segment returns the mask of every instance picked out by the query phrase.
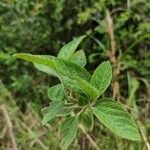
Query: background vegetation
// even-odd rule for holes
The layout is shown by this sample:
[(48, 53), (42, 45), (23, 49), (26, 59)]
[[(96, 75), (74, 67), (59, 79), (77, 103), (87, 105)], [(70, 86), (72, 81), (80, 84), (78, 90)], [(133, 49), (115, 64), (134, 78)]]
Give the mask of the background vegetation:
[[(89, 133), (102, 150), (140, 150), (149, 148), (150, 132), (150, 45), (149, 41), (150, 37), (150, 2), (147, 0), (129, 0), (125, 1), (113, 0), (109, 1), (103, 0), (32, 0), (1, 0), (0, 3), (0, 104), (2, 108), (0, 111), (0, 149), (5, 150), (12, 148), (4, 111), (6, 108), (12, 123), (14, 136), (18, 149), (25, 150), (45, 150), (50, 149), (54, 150), (59, 149), (60, 136), (60, 132), (57, 128), (62, 120), (55, 120), (46, 126), (41, 126), (41, 108), (48, 105), (49, 101), (47, 94), (47, 89), (56, 82), (56, 79), (48, 76), (34, 69), (32, 65), (26, 62), (12, 58), (11, 55), (18, 52), (27, 52), (35, 54), (49, 54), (56, 55), (61, 47), (75, 37), (85, 34), (89, 36), (84, 40), (80, 46), (85, 52), (88, 58), (88, 64), (86, 67), (92, 71), (96, 68), (98, 64), (105, 60), (110, 60), (113, 66), (113, 72), (114, 78), (111, 87), (107, 90), (106, 95), (111, 96), (124, 103), (129, 111), (133, 110), (133, 114), (137, 121), (143, 138), (143, 142), (137, 143), (121, 139), (113, 134), (109, 133), (104, 127), (95, 120), (95, 126), (93, 131)], [(82, 132), (78, 132), (78, 137), (71, 146), (70, 149), (78, 149), (89, 150), (93, 149), (86, 137)]]

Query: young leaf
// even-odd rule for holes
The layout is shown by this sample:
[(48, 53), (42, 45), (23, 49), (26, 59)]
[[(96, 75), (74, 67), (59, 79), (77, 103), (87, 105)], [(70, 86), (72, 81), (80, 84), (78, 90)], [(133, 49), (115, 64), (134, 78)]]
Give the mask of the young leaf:
[(84, 34), (83, 36), (76, 38), (75, 38), (70, 42), (62, 47), (60, 51), (59, 50), (58, 58), (65, 59), (66, 60), (70, 58), (73, 54), (77, 48), (78, 46), (86, 36)]
[(67, 118), (63, 123), (61, 127), (62, 135), (63, 135), (62, 138), (61, 144), (60, 144), (62, 149), (64, 150), (68, 148), (68, 147), (73, 141), (77, 133), (78, 122), (78, 118), (76, 117), (69, 117), (71, 118)]
[(64, 91), (64, 90), (61, 84), (60, 84), (53, 86), (48, 89), (48, 96), (50, 100), (55, 101), (62, 101), (66, 99), (66, 97)]
[(110, 130), (119, 136), (123, 138), (124, 138), (135, 141), (139, 141), (140, 139), (140, 137), (137, 125), (136, 124), (131, 115), (124, 109), (122, 105), (115, 101), (110, 99), (100, 99), (98, 103), (93, 107), (93, 112), (99, 120), (102, 123)]
[(85, 95), (86, 93), (92, 100), (96, 100), (97, 99), (99, 95), (99, 91), (93, 86), (88, 82), (78, 77), (76, 77), (76, 80), (79, 86), (82, 90), (84, 93), (85, 91)]
[(62, 116), (67, 115), (70, 113), (71, 109), (68, 107), (67, 106), (64, 101), (59, 101), (55, 102), (51, 102), (49, 107), (43, 108), (41, 111), (43, 115), (42, 125), (43, 124), (45, 124), (52, 119), (58, 116)]
[(59, 75), (62, 80), (65, 87), (65, 88), (78, 93), (83, 93), (81, 89), (78, 85), (76, 81), (69, 78), (70, 77)]
[(19, 58), (30, 62), (40, 64), (45, 65), (49, 67), (55, 68), (56, 66), (55, 65), (55, 61), (57, 59), (53, 56), (39, 55), (35, 55), (24, 53), (20, 53), (12, 55), (17, 58)]
[(83, 50), (80, 50), (78, 51), (71, 56), (69, 60), (71, 62), (75, 63), (80, 66), (83, 67), (86, 65), (86, 58), (85, 54)]
[(39, 69), (38, 70), (43, 72), (49, 75), (53, 76), (58, 77), (57, 72), (52, 68), (48, 67), (48, 66), (35, 63), (34, 64), (35, 68)]
[(104, 93), (105, 89), (106, 90), (110, 83), (112, 78), (112, 72), (111, 63), (110, 65), (109, 61), (108, 61), (101, 63), (96, 69), (94, 72), (94, 73), (91, 78), (91, 84), (97, 88), (99, 90), (100, 94), (100, 95)]
[(80, 121), (82, 125), (86, 128), (90, 130), (92, 130), (93, 126), (94, 123), (92, 110), (88, 109), (82, 114), (81, 113), (81, 117)]
[(64, 76), (66, 76), (70, 78), (71, 79), (73, 79), (77, 76), (86, 80), (89, 81), (91, 77), (89, 72), (87, 71), (83, 68), (74, 63), (60, 59), (58, 59), (57, 62), (57, 71)]

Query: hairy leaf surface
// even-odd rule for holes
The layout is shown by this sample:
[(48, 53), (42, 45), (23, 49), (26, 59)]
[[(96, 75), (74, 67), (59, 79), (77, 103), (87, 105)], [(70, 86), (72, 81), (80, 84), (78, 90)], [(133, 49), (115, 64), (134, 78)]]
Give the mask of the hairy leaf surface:
[(101, 63), (96, 69), (94, 72), (94, 73), (91, 78), (91, 84), (97, 88), (99, 90), (100, 94), (100, 95), (104, 93), (105, 89), (106, 90), (110, 83), (112, 78), (112, 72), (111, 63), (110, 65), (109, 61), (108, 61)]
[(73, 54), (77, 48), (78, 46), (86, 36), (84, 34), (83, 36), (76, 38), (75, 38), (70, 42), (62, 47), (60, 51), (59, 50), (58, 58), (65, 59), (66, 60), (70, 58)]
[(135, 141), (139, 141), (140, 139), (140, 137), (137, 125), (136, 124), (131, 115), (124, 109), (122, 105), (115, 101), (110, 99), (100, 99), (98, 103), (93, 107), (93, 112), (99, 120), (102, 123), (110, 130), (119, 136), (123, 138), (129, 139)]
[(34, 64), (35, 68), (39, 69), (38, 70), (43, 72), (49, 75), (57, 77), (58, 76), (56, 71), (52, 68), (48, 67), (48, 66), (35, 63)]
[(80, 93), (84, 93), (83, 92), (80, 87), (79, 87), (77, 82), (74, 80), (73, 80), (66, 76), (62, 76), (59, 78), (61, 78), (65, 87), (66, 88), (74, 92)]
[(52, 119), (58, 116), (63, 116), (69, 114), (71, 110), (65, 103), (64, 101), (59, 101), (55, 102), (51, 102), (49, 107), (44, 108), (41, 110), (43, 115), (43, 118), (42, 123), (45, 124)]
[(57, 66), (58, 72), (64, 76), (66, 76), (70, 78), (71, 79), (73, 79), (77, 76), (86, 80), (89, 81), (91, 77), (90, 73), (83, 68), (74, 63), (60, 59), (58, 59), (57, 62)]
[(93, 126), (94, 123), (92, 110), (88, 109), (81, 115), (81, 124), (85, 127), (90, 130), (92, 130)]
[(96, 100), (96, 99), (99, 95), (99, 91), (93, 86), (88, 82), (78, 77), (76, 77), (76, 80), (79, 86), (82, 90), (84, 93), (85, 91), (85, 95), (86, 93), (92, 100)]
[(77, 133), (78, 122), (78, 118), (76, 117), (69, 117), (71, 118), (67, 118), (63, 123), (61, 127), (62, 135), (63, 135), (62, 138), (61, 144), (61, 148), (65, 150), (65, 149), (69, 148), (68, 147), (73, 141)]
[(66, 99), (66, 97), (64, 91), (64, 90), (61, 84), (56, 84), (58, 85), (53, 86), (48, 89), (48, 96), (50, 100), (55, 101), (61, 101)]

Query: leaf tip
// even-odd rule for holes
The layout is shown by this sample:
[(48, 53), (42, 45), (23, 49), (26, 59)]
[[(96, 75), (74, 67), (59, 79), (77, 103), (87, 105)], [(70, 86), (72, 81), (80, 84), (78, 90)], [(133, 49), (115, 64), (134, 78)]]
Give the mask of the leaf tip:
[(17, 54), (13, 54), (12, 57), (17, 57)]
[(85, 39), (83, 38), (87, 37), (87, 35), (82, 35), (81, 38)]
[(106, 64), (111, 65), (110, 61), (108, 60), (103, 62)]

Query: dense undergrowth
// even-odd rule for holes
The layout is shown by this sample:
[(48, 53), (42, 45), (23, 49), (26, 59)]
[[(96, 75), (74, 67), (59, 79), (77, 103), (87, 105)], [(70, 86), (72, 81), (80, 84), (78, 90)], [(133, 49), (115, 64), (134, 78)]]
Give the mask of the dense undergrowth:
[[(41, 72), (37, 72), (29, 63), (15, 60), (11, 55), (18, 52), (26, 52), (34, 54), (56, 55), (62, 46), (76, 37), (86, 34), (87, 38), (82, 42), (78, 48), (84, 50), (88, 59), (86, 67), (92, 74), (97, 65), (106, 60), (110, 61), (113, 67), (113, 81), (111, 85), (107, 90), (104, 96), (113, 97), (125, 105), (127, 110), (132, 113), (137, 122), (140, 129), (143, 140), (140, 142), (132, 142), (118, 137), (111, 133), (101, 124), (96, 120), (93, 130), (88, 133), (102, 150), (140, 150), (149, 148), (150, 134), (150, 49), (149, 51), (150, 43), (150, 17), (149, 13), (150, 9), (148, 0), (134, 0), (120, 1), (114, 0), (110, 1), (90, 0), (74, 0), (70, 1), (64, 0), (59, 1), (47, 0), (40, 1), (18, 0), (1, 0), (0, 3), (0, 76), (0, 104), (2, 109), (0, 109), (0, 149), (6, 150), (12, 147), (11, 138), (8, 129), (4, 112), (5, 107), (9, 115), (13, 128), (13, 132), (17, 148), (23, 150), (60, 149), (59, 145), (61, 138), (60, 130), (58, 128), (63, 119), (56, 119), (46, 126), (42, 126), (41, 121), (42, 119), (41, 108), (48, 106), (50, 101), (46, 93), (48, 88), (58, 82), (56, 78), (50, 77)], [(89, 150), (94, 149), (85, 135), (79, 130), (77, 137), (68, 149), (84, 149)]]

